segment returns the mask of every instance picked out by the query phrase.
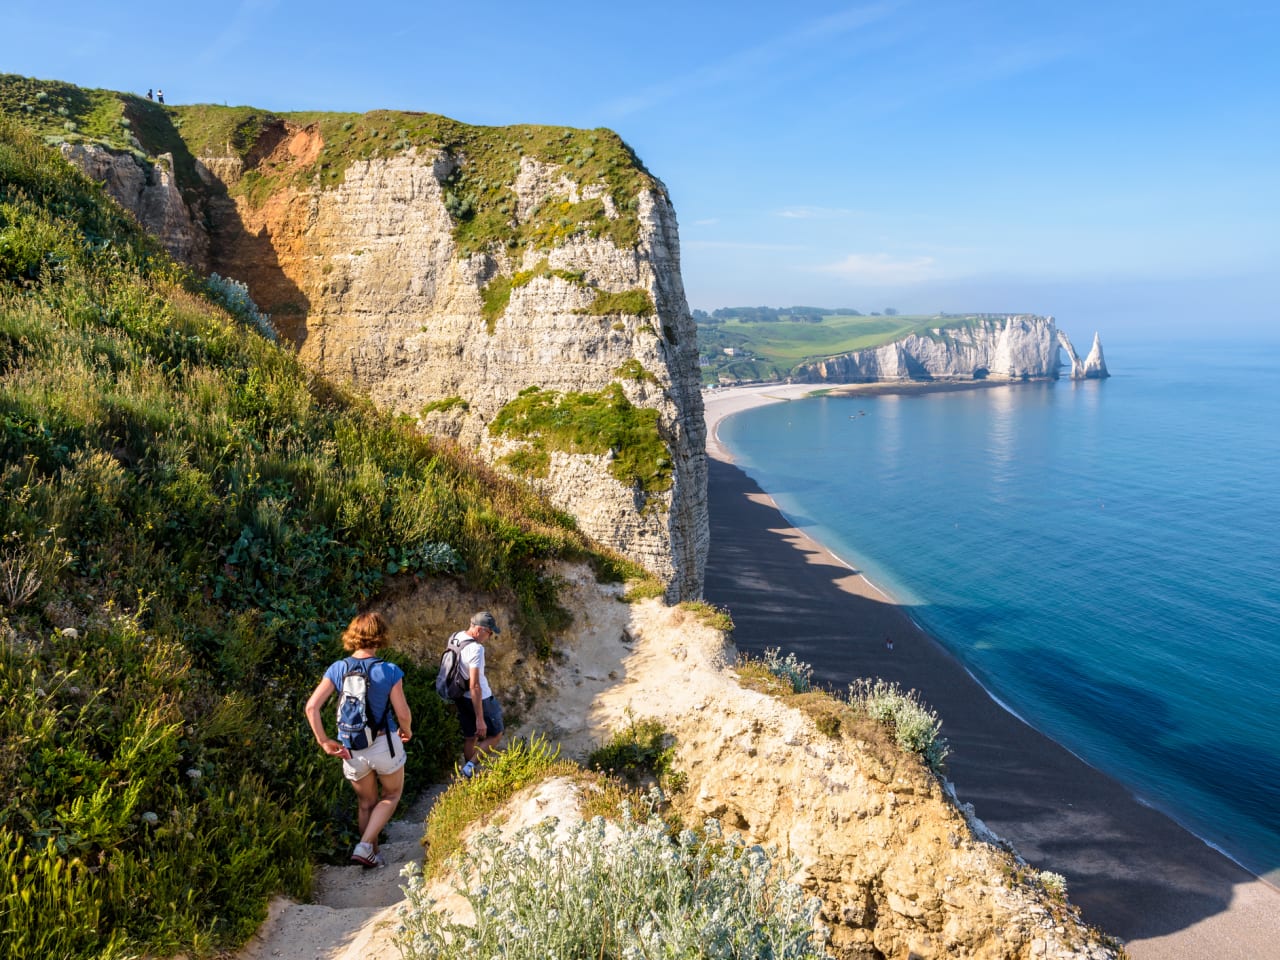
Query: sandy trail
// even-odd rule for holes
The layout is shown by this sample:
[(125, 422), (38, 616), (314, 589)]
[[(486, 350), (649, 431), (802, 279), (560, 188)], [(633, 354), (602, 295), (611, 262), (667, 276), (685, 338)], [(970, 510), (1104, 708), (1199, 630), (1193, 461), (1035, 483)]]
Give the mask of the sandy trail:
[(278, 898), (271, 903), (268, 918), (248, 945), (235, 955), (236, 960), (401, 960), (392, 939), (398, 920), (396, 909), (403, 900), (400, 869), (409, 862), (422, 862), (423, 824), (433, 802), (446, 787), (439, 784), (426, 792), (387, 826), (387, 840), (380, 849), (387, 862), (386, 868), (364, 869), (354, 865), (322, 866), (317, 871), (312, 903), (300, 904)]

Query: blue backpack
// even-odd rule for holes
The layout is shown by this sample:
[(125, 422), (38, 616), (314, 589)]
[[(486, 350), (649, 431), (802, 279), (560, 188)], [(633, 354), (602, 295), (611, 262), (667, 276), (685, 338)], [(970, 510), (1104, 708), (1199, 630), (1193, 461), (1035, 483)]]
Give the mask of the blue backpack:
[[(371, 683), (370, 672), (375, 664), (382, 662), (379, 658), (350, 658), (345, 658), (346, 670), (343, 676), (337, 707), (337, 740), (351, 751), (367, 749), (380, 731), (390, 732), (389, 722), (390, 704), (382, 719), (374, 719), (368, 701), (369, 687)], [(388, 745), (394, 757), (394, 741), (388, 736)]]

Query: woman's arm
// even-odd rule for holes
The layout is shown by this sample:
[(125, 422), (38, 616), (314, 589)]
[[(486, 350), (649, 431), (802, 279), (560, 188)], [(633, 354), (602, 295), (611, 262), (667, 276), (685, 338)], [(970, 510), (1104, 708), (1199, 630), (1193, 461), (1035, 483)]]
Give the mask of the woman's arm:
[(328, 736), (324, 728), (321, 713), (322, 708), (336, 690), (332, 682), (326, 677), (321, 679), (306, 704), (305, 711), (308, 722), (317, 741), (325, 752), (331, 756), (342, 757), (349, 756), (346, 748), (336, 740)]
[(410, 710), (403, 689), (403, 680), (399, 680), (394, 686), (390, 694), (390, 701), (397, 720), (399, 737), (404, 742), (408, 742), (412, 735), (411, 727), (412, 719)]

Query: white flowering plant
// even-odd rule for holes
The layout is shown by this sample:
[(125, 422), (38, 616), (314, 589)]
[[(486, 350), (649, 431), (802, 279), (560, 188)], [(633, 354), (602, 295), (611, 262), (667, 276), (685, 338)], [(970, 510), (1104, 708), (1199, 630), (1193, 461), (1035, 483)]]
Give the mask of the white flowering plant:
[[(820, 903), (784, 877), (772, 851), (724, 836), (717, 820), (707, 820), (703, 831), (681, 830), (676, 834), (656, 815), (639, 821), (624, 804), (620, 823), (596, 817), (559, 832), (554, 818), (503, 839), (496, 828), (479, 834), (455, 861), (460, 876), (469, 877), (469, 888), (460, 890), (475, 912), (474, 926), (458, 922), (437, 909), (417, 863), (404, 868), (406, 899), (396, 940), (405, 960), (461, 955), (509, 960), (548, 960), (586, 957), (604, 960), (666, 960), (670, 958), (772, 958), (790, 960), (825, 957), (826, 930), (816, 921)], [(656, 790), (648, 796), (653, 807), (662, 799)]]
[(793, 693), (802, 693), (811, 690), (813, 669), (810, 663), (798, 659), (794, 652), (788, 652), (784, 658), (779, 647), (765, 649), (763, 663), (770, 673), (790, 683)]
[(849, 686), (848, 703), (870, 718), (886, 725), (893, 731), (896, 743), (903, 749), (920, 755), (932, 770), (940, 772), (949, 753), (949, 743), (940, 733), (941, 721), (935, 712), (921, 701), (918, 692), (913, 690), (905, 692), (896, 684), (880, 679), (859, 679)]

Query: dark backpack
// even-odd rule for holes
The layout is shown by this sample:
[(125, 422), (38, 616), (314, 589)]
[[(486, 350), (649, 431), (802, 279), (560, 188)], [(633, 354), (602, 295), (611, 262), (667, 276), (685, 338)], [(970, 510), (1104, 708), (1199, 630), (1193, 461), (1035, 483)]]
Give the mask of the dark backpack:
[[(369, 687), (371, 683), (370, 672), (373, 666), (382, 661), (377, 658), (345, 658), (346, 670), (343, 676), (337, 706), (337, 740), (350, 750), (363, 750), (370, 746), (379, 732), (385, 729), (389, 733), (388, 717), (384, 715), (381, 719), (374, 718), (368, 702)], [(388, 743), (393, 756), (394, 744), (389, 736)], [(389, 704), (386, 714), (391, 713)]]
[(462, 662), (461, 654), (466, 645), (477, 641), (463, 633), (451, 637), (441, 657), (440, 665), (435, 683), (436, 691), (441, 698), (447, 700), (458, 700), (468, 695), (470, 688), (470, 671)]

